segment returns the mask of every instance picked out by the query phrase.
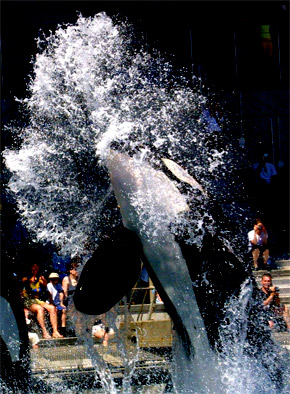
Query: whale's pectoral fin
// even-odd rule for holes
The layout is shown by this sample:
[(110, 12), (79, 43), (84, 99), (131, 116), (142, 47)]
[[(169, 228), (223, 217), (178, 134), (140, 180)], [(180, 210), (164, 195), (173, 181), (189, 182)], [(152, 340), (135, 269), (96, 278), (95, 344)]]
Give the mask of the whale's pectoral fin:
[(183, 182), (187, 183), (195, 189), (196, 189), (200, 190), (203, 194), (204, 196), (208, 197), (207, 192), (203, 189), (202, 185), (198, 183), (196, 179), (192, 176), (184, 169), (182, 167), (172, 160), (165, 158), (160, 159), (171, 172), (177, 178)]
[(113, 236), (104, 239), (82, 270), (78, 284), (73, 297), (75, 306), (78, 311), (91, 315), (99, 315), (108, 311), (114, 306), (127, 294), (131, 291), (138, 279), (141, 269), (141, 265), (142, 245), (137, 235), (122, 226), (120, 226)]

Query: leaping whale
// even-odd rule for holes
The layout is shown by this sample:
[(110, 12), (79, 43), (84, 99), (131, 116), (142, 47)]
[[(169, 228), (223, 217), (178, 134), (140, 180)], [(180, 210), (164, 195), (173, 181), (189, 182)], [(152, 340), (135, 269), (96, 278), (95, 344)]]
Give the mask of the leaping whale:
[[(214, 388), (216, 394), (218, 377), (214, 368), (215, 360), (215, 354), (210, 345), (207, 333), (210, 324), (206, 327), (192, 284), (192, 279), (181, 247), (170, 229), (170, 225), (185, 213), (189, 212), (190, 208), (185, 198), (177, 188), (173, 181), (161, 171), (155, 169), (148, 164), (137, 160), (123, 153), (111, 151), (107, 158), (107, 166), (112, 186), (122, 217), (122, 225), (115, 230), (115, 234), (103, 241), (83, 269), (80, 278), (74, 297), (75, 306), (80, 312), (99, 315), (106, 312), (116, 304), (132, 288), (138, 277), (141, 259), (144, 263), (154, 284), (162, 299), (168, 312), (172, 319), (182, 345), (184, 356), (196, 360), (196, 366), (195, 381), (200, 380), (200, 388), (203, 380), (207, 375), (207, 385)], [(200, 191), (204, 197), (208, 199), (208, 194), (197, 181), (173, 161), (162, 160), (173, 174)], [(96, 286), (96, 277), (102, 277), (102, 283)], [(110, 288), (109, 292), (104, 289), (109, 282)], [(242, 274), (238, 280), (243, 279)], [(105, 278), (109, 271), (109, 277)]]

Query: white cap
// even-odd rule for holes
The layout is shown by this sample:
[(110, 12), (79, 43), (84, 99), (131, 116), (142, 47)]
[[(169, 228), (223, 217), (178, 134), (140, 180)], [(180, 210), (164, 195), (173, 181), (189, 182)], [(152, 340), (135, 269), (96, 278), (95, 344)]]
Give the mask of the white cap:
[(49, 279), (59, 279), (59, 275), (56, 273), (52, 273), (49, 275)]

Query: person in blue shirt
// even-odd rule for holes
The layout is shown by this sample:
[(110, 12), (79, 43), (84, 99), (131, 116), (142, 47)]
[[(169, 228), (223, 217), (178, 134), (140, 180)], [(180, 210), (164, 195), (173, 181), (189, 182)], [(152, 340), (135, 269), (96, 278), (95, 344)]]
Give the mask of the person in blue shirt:
[(61, 333), (65, 333), (66, 329), (66, 307), (63, 302), (64, 300), (64, 291), (60, 283), (59, 282), (59, 277), (58, 273), (51, 273), (49, 276), (50, 283), (48, 283), (47, 288), (51, 296), (52, 302), (55, 306), (57, 310), (57, 314), (62, 316), (61, 317), (61, 327), (60, 329)]

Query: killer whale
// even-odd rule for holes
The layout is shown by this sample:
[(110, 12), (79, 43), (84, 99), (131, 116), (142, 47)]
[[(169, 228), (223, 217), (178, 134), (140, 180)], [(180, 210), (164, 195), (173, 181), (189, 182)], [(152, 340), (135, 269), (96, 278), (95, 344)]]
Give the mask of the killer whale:
[[(211, 285), (211, 290), (203, 286), (195, 286), (195, 295), (199, 304), (188, 308), (198, 315), (200, 310), (202, 315), (199, 319), (201, 323), (199, 330), (204, 331), (204, 321), (211, 346), (215, 346), (219, 324), (223, 316), (222, 310), (227, 298), (235, 293), (248, 274), (246, 267), (240, 259), (226, 246), (218, 235), (207, 234), (201, 249), (187, 245), (184, 239), (171, 235), (168, 229), (171, 223), (179, 214), (188, 213), (191, 209), (179, 191), (165, 174), (152, 168), (147, 164), (137, 163), (127, 155), (111, 151), (107, 164), (116, 198), (119, 205), (123, 223), (114, 229), (108, 237), (103, 241), (83, 268), (74, 297), (75, 306), (79, 311), (90, 314), (102, 314), (114, 306), (133, 286), (137, 282), (141, 260), (145, 265), (176, 326), (187, 354), (192, 353), (191, 342), (188, 336), (188, 331), (184, 326), (188, 313), (184, 311), (184, 320), (179, 314), (172, 300), (176, 297), (173, 289), (180, 283), (185, 283), (184, 298), (179, 304), (188, 306), (187, 300), (192, 298), (192, 282), (198, 282), (206, 271)], [(148, 187), (153, 190), (152, 183), (157, 182), (157, 190), (161, 190), (166, 184), (165, 191), (166, 199), (162, 196), (157, 198), (157, 202), (152, 200), (152, 196), (147, 195), (145, 198), (151, 199), (151, 204), (156, 205), (158, 211), (171, 211), (162, 230), (154, 228), (154, 221), (146, 224), (147, 228), (143, 229), (139, 214), (131, 206), (132, 196), (136, 196), (142, 187), (145, 196), (148, 191)], [(210, 201), (210, 196), (199, 183), (176, 163), (168, 159), (162, 159), (163, 164), (177, 177), (202, 193), (203, 197)], [(169, 239), (168, 244), (158, 248), (156, 238), (165, 238), (165, 234)], [(166, 261), (154, 260), (157, 254), (170, 256)], [(223, 272), (223, 280), (219, 279), (221, 271), (226, 267), (232, 268)], [(101, 276), (104, 280), (95, 285), (95, 279)], [(105, 291), (108, 282), (110, 286), (110, 292)], [(164, 265), (167, 270), (164, 274), (162, 269)], [(169, 279), (170, 273), (173, 280), (171, 284)], [(178, 263), (172, 264), (170, 258)], [(143, 216), (150, 214), (142, 212)], [(104, 300), (104, 293), (108, 294)]]
[[(200, 379), (207, 375), (209, 384), (216, 388), (218, 378), (213, 367), (215, 357), (212, 347), (217, 336), (219, 315), (213, 312), (218, 305), (221, 309), (226, 298), (238, 288), (245, 276), (245, 270), (241, 266), (241, 262), (229, 249), (224, 247), (220, 238), (209, 237), (203, 250), (192, 252), (193, 248), (179, 242), (170, 230), (170, 225), (180, 215), (190, 213), (190, 208), (184, 197), (169, 178), (162, 172), (153, 168), (147, 163), (140, 162), (125, 154), (112, 151), (107, 159), (107, 165), (112, 185), (122, 218), (122, 225), (115, 231), (123, 236), (114, 243), (112, 235), (111, 240), (101, 244), (82, 271), (74, 297), (75, 306), (81, 312), (92, 314), (100, 314), (106, 312), (121, 299), (122, 291), (124, 296), (132, 284), (137, 281), (138, 273), (134, 267), (139, 266), (137, 261), (143, 261), (173, 321), (185, 355), (200, 361), (199, 370), (195, 378)], [(208, 258), (208, 264), (213, 264), (210, 258), (216, 248), (222, 249), (226, 259), (231, 254), (230, 264), (236, 263), (234, 270), (225, 276), (231, 281), (229, 288), (224, 290), (225, 295), (218, 301), (216, 292), (205, 294), (207, 289), (193, 290), (192, 281), (201, 274), (202, 258)], [(116, 293), (110, 285), (109, 303), (103, 298), (105, 283), (97, 290), (93, 278), (108, 276), (108, 268), (110, 273), (106, 283), (118, 283)], [(182, 177), (193, 187), (198, 189), (207, 200), (208, 195), (195, 179), (183, 173)], [(156, 220), (154, 215), (162, 213), (162, 221)], [(126, 241), (122, 248), (120, 241), (123, 237)], [(216, 265), (220, 271), (221, 263)], [(173, 164), (167, 161), (167, 167)], [(113, 259), (110, 257), (114, 248)], [(198, 261), (192, 263), (193, 257)], [(218, 283), (215, 277), (212, 281)], [(178, 173), (176, 165), (174, 171)], [(107, 259), (105, 250), (108, 251)], [(190, 261), (191, 268), (187, 265)], [(211, 268), (216, 275), (216, 270)]]

